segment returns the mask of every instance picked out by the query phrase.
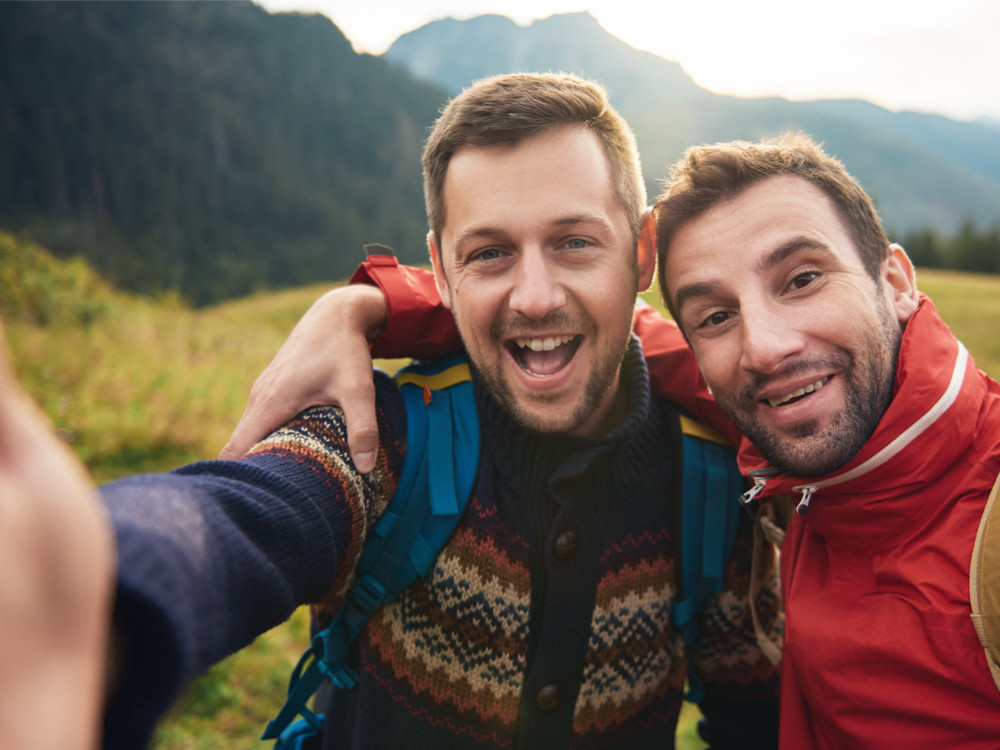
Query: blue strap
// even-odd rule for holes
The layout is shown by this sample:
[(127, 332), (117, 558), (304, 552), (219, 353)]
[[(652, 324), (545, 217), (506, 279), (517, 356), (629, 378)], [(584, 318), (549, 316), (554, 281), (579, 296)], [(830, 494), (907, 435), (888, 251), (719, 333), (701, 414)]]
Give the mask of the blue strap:
[[(698, 634), (697, 617), (713, 594), (722, 590), (725, 578), (725, 567), (731, 555), (740, 513), (738, 498), (742, 490), (743, 481), (736, 465), (734, 448), (685, 432), (682, 442), (683, 461), (682, 475), (680, 547), (682, 578), (679, 591), (672, 608), (672, 621), (687, 645), (693, 643)], [(704, 686), (689, 661), (687, 699), (692, 702), (699, 702), (704, 694)]]
[(288, 725), (301, 713), (308, 721), (310, 716), (318, 721), (317, 717), (305, 707), (308, 700), (318, 687), (323, 678), (316, 661), (308, 662), (313, 656), (313, 649), (309, 648), (301, 657), (290, 678), (288, 695), (284, 704), (275, 718), (269, 722), (261, 739), (277, 739)]
[(732, 543), (726, 538), (727, 512), (727, 505), (735, 505), (735, 497), (727, 492), (729, 475), (724, 460), (722, 446), (709, 444), (703, 446), (705, 482), (705, 511), (703, 537), (702, 576), (707, 579), (722, 578), (723, 569), (729, 555), (723, 556), (727, 542)]
[[(346, 664), (350, 645), (375, 611), (419, 577), (426, 578), (460, 518), (474, 487), (480, 449), (478, 415), (466, 359), (462, 355), (404, 368), (397, 377), (406, 408), (407, 420), (406, 455), (396, 491), (366, 540), (357, 566), (358, 578), (328, 628), (316, 635), (291, 676), (287, 700), (276, 718), (270, 723), (261, 739), (276, 739), (299, 713), (307, 718), (313, 715), (304, 705), (325, 677), (338, 688), (346, 689), (354, 686), (358, 675)], [(426, 383), (436, 384), (434, 391)]]

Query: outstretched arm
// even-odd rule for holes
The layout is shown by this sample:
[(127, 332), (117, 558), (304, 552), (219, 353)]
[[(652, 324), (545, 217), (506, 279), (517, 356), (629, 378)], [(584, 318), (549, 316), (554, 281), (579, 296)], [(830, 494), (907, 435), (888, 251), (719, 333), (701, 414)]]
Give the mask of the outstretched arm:
[(0, 735), (3, 747), (18, 749), (91, 749), (99, 746), (113, 575), (113, 539), (103, 507), (79, 461), (53, 433), (41, 412), (25, 395), (11, 373), (0, 328), (0, 635)]

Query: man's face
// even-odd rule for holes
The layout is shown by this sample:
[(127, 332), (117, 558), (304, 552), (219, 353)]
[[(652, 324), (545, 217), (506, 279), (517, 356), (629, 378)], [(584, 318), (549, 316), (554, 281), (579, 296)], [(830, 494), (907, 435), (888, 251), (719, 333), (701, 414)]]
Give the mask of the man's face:
[(580, 128), (562, 128), (535, 136), (514, 147), (465, 147), (456, 152), (449, 165), (444, 188), (446, 219), (438, 248), (431, 247), (440, 295), (454, 315), (468, 353), (489, 390), (521, 424), (534, 430), (598, 436), (617, 425), (626, 410), (625, 396), (619, 387), (619, 371), (629, 336), (635, 293), (649, 285), (653, 271), (652, 253), (644, 241), (639, 262), (625, 212), (614, 195), (608, 162), (596, 136)]
[(734, 200), (719, 205), (681, 226), (671, 244), (664, 264), (667, 289), (706, 380), (719, 404), (774, 466), (795, 477), (813, 477), (829, 473), (849, 461), (871, 435), (890, 401), (902, 326), (918, 304), (911, 265), (898, 248), (883, 262), (877, 282), (866, 272), (854, 244), (826, 194), (803, 178), (777, 175), (749, 188)]

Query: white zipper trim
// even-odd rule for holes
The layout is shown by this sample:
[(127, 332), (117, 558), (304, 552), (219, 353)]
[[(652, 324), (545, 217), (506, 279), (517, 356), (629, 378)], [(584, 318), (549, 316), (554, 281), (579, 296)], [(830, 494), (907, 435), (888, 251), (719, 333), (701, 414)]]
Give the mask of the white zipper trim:
[(961, 389), (968, 363), (968, 353), (962, 342), (958, 342), (958, 351), (951, 379), (947, 388), (938, 401), (922, 416), (880, 451), (862, 464), (843, 474), (821, 481), (793, 487), (793, 491), (809, 493), (804, 499), (808, 508), (808, 499), (816, 490), (849, 481), (880, 467), (900, 452), (903, 448), (942, 416), (955, 401)]

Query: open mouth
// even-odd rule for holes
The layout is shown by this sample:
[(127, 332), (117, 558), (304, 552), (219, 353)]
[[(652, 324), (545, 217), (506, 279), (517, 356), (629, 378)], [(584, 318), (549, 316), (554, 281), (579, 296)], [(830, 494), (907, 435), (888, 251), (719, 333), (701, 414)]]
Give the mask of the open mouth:
[(507, 341), (507, 347), (515, 361), (522, 370), (536, 376), (551, 376), (567, 365), (572, 359), (582, 342), (582, 335), (568, 335), (551, 336), (536, 338), (515, 338)]
[(826, 376), (811, 384), (807, 385), (781, 397), (771, 398), (766, 399), (771, 407), (776, 407), (795, 402), (816, 391), (820, 390), (829, 381), (830, 377)]

